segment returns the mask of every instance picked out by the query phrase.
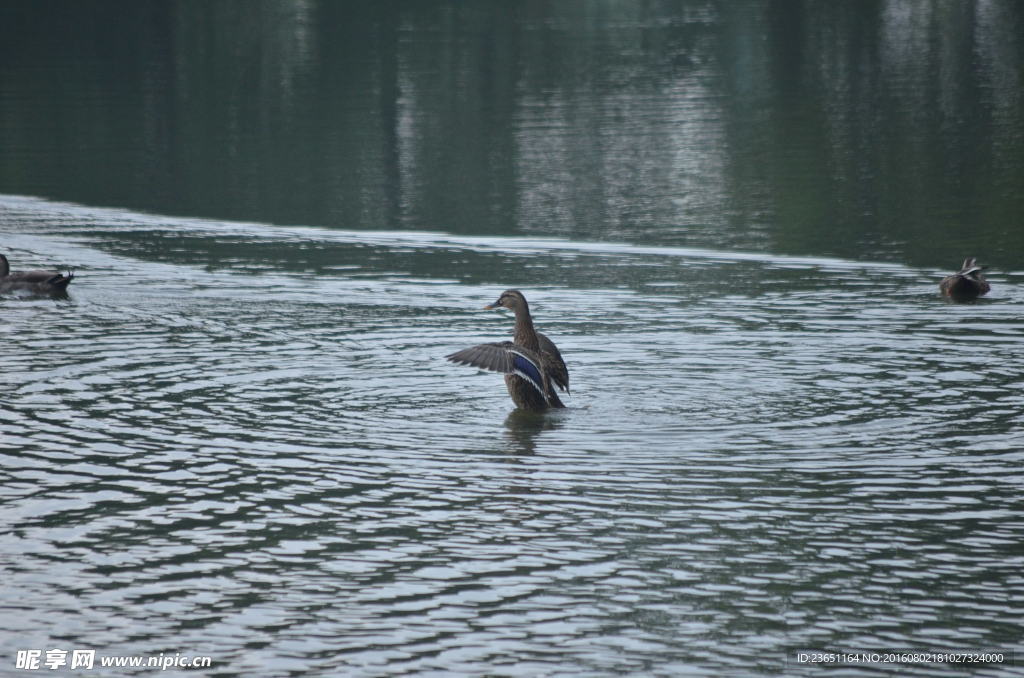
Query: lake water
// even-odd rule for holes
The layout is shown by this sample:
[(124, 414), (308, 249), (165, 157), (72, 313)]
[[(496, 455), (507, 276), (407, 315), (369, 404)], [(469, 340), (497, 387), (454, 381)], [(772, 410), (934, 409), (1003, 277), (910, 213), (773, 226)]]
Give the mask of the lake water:
[[(162, 674), (226, 676), (544, 676), (817, 674), (793, 661), (794, 650), (989, 649), (1018, 654), (1017, 664), (972, 666), (972, 675), (1021, 675), (1024, 572), (1024, 7), (1012, 1), (969, 3), (400, 3), (8, 4), (0, 8), (0, 246), (15, 268), (74, 268), (68, 298), (0, 297), (0, 576), (0, 675), (101, 675), (101, 669), (16, 670), (18, 650), (95, 649), (98, 656), (211, 656), (212, 668)], [(510, 316), (481, 309), (508, 287), (525, 291), (538, 327), (558, 342), (572, 375), (568, 409), (540, 416), (515, 413), (500, 376), (445, 362), (447, 353), (509, 335)], [(951, 304), (938, 297), (938, 281), (970, 254), (991, 265), (992, 293), (975, 303)], [(838, 668), (835, 675), (962, 675), (961, 669), (937, 663)]]

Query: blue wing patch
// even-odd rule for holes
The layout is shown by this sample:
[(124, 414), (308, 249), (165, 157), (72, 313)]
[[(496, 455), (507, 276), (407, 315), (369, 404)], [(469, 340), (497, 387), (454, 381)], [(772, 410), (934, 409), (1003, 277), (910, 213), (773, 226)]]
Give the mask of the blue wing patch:
[(542, 395), (544, 394), (543, 381), (539, 368), (530, 360), (521, 354), (514, 351), (510, 351), (513, 355), (513, 363), (514, 373), (529, 381)]

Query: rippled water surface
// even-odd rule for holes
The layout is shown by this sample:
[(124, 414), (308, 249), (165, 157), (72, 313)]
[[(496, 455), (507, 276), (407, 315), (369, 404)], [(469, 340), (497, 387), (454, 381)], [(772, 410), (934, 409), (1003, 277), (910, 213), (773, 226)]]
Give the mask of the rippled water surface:
[[(1024, 615), (1024, 470), (1023, 273), (995, 272), (992, 295), (977, 304), (950, 305), (936, 295), (940, 272), (890, 264), (553, 239), (458, 236), (431, 232), (358, 232), (173, 218), (15, 197), (0, 198), (0, 229), (14, 267), (75, 266), (77, 274), (68, 299), (0, 298), (4, 394), (0, 411), (4, 529), (0, 547), (3, 649), (92, 647), (110, 654), (204, 653), (215, 660), (211, 675), (696, 675), (794, 672), (785, 651), (799, 647), (1015, 647)], [(532, 303), (537, 326), (557, 340), (573, 377), (568, 409), (541, 417), (514, 414), (500, 377), (445, 362), (446, 353), (508, 334), (512, 318), (480, 309), (508, 285), (522, 288)], [(944, 667), (905, 667), (902, 674), (946, 675)]]

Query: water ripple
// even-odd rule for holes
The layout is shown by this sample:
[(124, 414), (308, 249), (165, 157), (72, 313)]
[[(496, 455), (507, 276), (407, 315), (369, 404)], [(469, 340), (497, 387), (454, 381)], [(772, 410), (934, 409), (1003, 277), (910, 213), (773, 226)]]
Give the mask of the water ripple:
[[(934, 294), (938, 272), (845, 261), (539, 239), (466, 238), (426, 233), (363, 233), (183, 220), (4, 197), (0, 218), (21, 261), (53, 256), (81, 268), (69, 300), (2, 299), (5, 393), (0, 409), (0, 498), (9, 526), (0, 534), (5, 647), (113, 647), (120, 653), (187, 652), (213, 655), (220, 675), (343, 673), (347, 675), (456, 674), (549, 675), (680, 674), (784, 672), (788, 647), (1012, 647), (1022, 610), (1021, 508), (1022, 290), (1018, 274), (996, 277), (992, 298), (974, 305), (947, 305)], [(499, 376), (449, 364), (442, 356), (464, 345), (507, 337), (512, 319), (478, 309), (512, 284), (527, 287), (539, 326), (559, 341), (574, 377), (569, 409), (540, 418), (513, 414)], [(522, 273), (525, 261), (556, 270), (542, 287)], [(906, 666), (906, 675), (951, 675), (942, 668)]]

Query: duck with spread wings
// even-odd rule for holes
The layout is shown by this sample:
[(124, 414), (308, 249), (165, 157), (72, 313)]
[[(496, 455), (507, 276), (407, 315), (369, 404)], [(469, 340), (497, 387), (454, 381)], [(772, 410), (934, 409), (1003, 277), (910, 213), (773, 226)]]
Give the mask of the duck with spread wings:
[(504, 374), (509, 394), (517, 407), (528, 411), (540, 412), (553, 408), (565, 408), (554, 387), (569, 393), (569, 377), (567, 368), (557, 347), (547, 336), (535, 330), (527, 301), (519, 290), (507, 290), (501, 294), (497, 301), (484, 307), (488, 309), (507, 308), (515, 313), (515, 329), (512, 341), (481, 344), (446, 356), (450, 361)]

